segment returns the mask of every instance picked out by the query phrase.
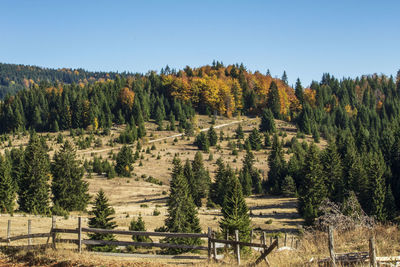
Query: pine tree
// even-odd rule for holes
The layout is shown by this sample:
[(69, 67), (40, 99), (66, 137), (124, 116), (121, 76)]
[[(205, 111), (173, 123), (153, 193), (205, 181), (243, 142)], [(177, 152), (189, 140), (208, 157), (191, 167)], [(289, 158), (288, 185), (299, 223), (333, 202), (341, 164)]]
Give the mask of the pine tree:
[(241, 186), (238, 179), (232, 169), (228, 166), (227, 173), (227, 178), (228, 178), (226, 186), (228, 187), (227, 192), (225, 196), (224, 201), (221, 212), (222, 212), (223, 216), (222, 220), (219, 223), (221, 230), (224, 234), (225, 237), (228, 232), (229, 236), (234, 234), (235, 230), (239, 230), (239, 239), (245, 242), (249, 240), (250, 229), (250, 225), (251, 221), (248, 213), (248, 209), (243, 195)]
[(385, 166), (383, 162), (382, 154), (371, 153), (366, 156), (366, 165), (365, 165), (369, 182), (369, 192), (370, 200), (367, 212), (371, 215), (375, 216), (376, 219), (380, 221), (386, 221), (386, 215), (384, 207), (386, 189), (384, 173), (385, 171)]
[(258, 128), (253, 128), (252, 132), (250, 134), (248, 140), (249, 138), (250, 145), (252, 150), (256, 150), (256, 151), (260, 150), (262, 145), (262, 141), (261, 136), (257, 129)]
[(284, 178), (281, 188), (282, 188), (282, 192), (284, 196), (289, 197), (295, 197), (296, 195), (296, 186), (292, 177), (288, 175)]
[(33, 133), (30, 138), (28, 145), (25, 150), (23, 164), (20, 181), (18, 202), (20, 210), (28, 213), (39, 214), (50, 214), (49, 201), (49, 194), (50, 188), (49, 184), (50, 172), (50, 164), (45, 145), (44, 140), (41, 140), (36, 133)]
[(197, 136), (194, 143), (199, 149), (205, 152), (208, 152), (209, 150), (209, 141), (207, 136), (204, 132), (200, 132), (199, 136), (198, 134)]
[(284, 71), (282, 76), (281, 79), (287, 86), (288, 83), (288, 78), (286, 72), (287, 71)]
[(82, 167), (80, 167), (80, 163), (76, 158), (76, 152), (70, 141), (66, 141), (59, 152), (54, 155), (54, 161), (51, 166), (51, 169), (53, 177), (52, 185), (53, 203), (57, 203), (60, 207), (67, 211), (82, 211), (86, 209), (90, 197), (88, 193), (88, 183), (83, 180), (84, 171)]
[(210, 188), (210, 192), (209, 196), (212, 201), (216, 204), (222, 206), (225, 194), (226, 194), (226, 185), (227, 181), (226, 172), (226, 167), (224, 163), (221, 158), (219, 158), (216, 163), (218, 167), (216, 172), (215, 181), (211, 186)]
[(303, 103), (304, 101), (304, 97), (303, 88), (301, 84), (299, 77), (296, 81), (295, 90), (295, 94), (300, 103)]
[[(105, 195), (104, 191), (101, 189), (97, 194), (95, 199), (95, 203), (90, 214), (95, 216), (90, 218), (88, 224), (89, 228), (106, 229), (113, 229), (117, 227), (116, 223), (113, 221), (115, 217), (110, 217), (115, 214), (115, 210), (108, 204), (108, 199)], [(91, 240), (99, 240), (114, 241), (116, 240), (113, 234), (93, 233), (87, 234)], [(94, 251), (99, 251), (104, 252), (111, 251), (115, 251), (116, 247), (111, 245), (97, 246), (90, 246), (90, 249)]]
[(270, 86), (267, 98), (268, 98), (268, 107), (272, 112), (274, 116), (274, 117), (278, 117), (280, 114), (280, 98), (278, 88), (275, 82), (273, 81), (272, 81)]
[(335, 202), (341, 202), (344, 200), (345, 188), (343, 177), (343, 171), (342, 164), (339, 153), (338, 153), (336, 145), (334, 141), (330, 140), (326, 149), (322, 153), (321, 158), (321, 162), (323, 166), (323, 175), (325, 179), (325, 184), (326, 184), (330, 199)]
[(308, 225), (312, 224), (316, 216), (318, 216), (318, 210), (321, 203), (327, 196), (327, 190), (322, 177), (323, 173), (322, 166), (320, 162), (318, 149), (315, 144), (311, 144), (307, 152), (305, 160), (305, 165), (303, 170), (304, 182), (300, 189), (299, 196), (299, 210), (305, 219), (305, 223)]
[(236, 135), (236, 139), (242, 139), (244, 138), (244, 134), (243, 129), (241, 124), (239, 122), (237, 129), (235, 131)]
[(271, 110), (269, 109), (264, 109), (261, 119), (260, 130), (261, 132), (274, 133), (276, 130), (276, 128), (273, 114)]
[(13, 214), (15, 204), (16, 190), (15, 184), (13, 182), (11, 172), (11, 163), (9, 157), (4, 157), (0, 154), (0, 213), (6, 213)]
[[(142, 217), (140, 213), (139, 216), (137, 220), (133, 219), (131, 220), (129, 228), (130, 231), (141, 231), (145, 232), (146, 231), (145, 222), (144, 222)], [(135, 242), (150, 242), (152, 241), (150, 237), (146, 236), (142, 236), (134, 235), (133, 234), (132, 239)]]
[(275, 134), (273, 138), (273, 142), (271, 151), (268, 160), (269, 169), (268, 174), (268, 180), (267, 184), (269, 187), (269, 191), (275, 194), (279, 194), (282, 192), (281, 189), (282, 183), (287, 172), (286, 162), (284, 158), (282, 143), (279, 140), (277, 135)]
[[(168, 214), (165, 222), (166, 230), (170, 232), (191, 233), (199, 233), (201, 230), (197, 213), (197, 209), (189, 192), (189, 188), (186, 180), (183, 174), (180, 158), (175, 157), (173, 161), (174, 166), (170, 186), (170, 194), (167, 202), (168, 208)], [(167, 238), (165, 239), (168, 243), (194, 245), (199, 244), (200, 239), (196, 238)], [(188, 251), (184, 249), (167, 249), (168, 252), (177, 253), (182, 253)]]
[(214, 126), (211, 126), (208, 131), (207, 135), (208, 135), (209, 144), (210, 146), (214, 146), (216, 145), (218, 140), (218, 136), (216, 132), (213, 127)]
[(244, 170), (242, 169), (239, 174), (239, 179), (242, 189), (243, 195), (246, 196), (250, 196), (252, 192), (252, 184), (250, 172), (248, 170)]
[(115, 171), (116, 171), (119, 176), (130, 177), (131, 175), (131, 171), (133, 170), (132, 163), (134, 162), (133, 157), (133, 153), (131, 147), (124, 145), (121, 149), (119, 153), (117, 154)]
[(201, 152), (196, 152), (194, 159), (192, 163), (192, 170), (194, 175), (194, 179), (193, 184), (189, 184), (189, 187), (192, 189), (189, 191), (193, 192), (193, 200), (196, 205), (196, 206), (201, 207), (202, 204), (201, 199), (207, 197), (207, 193), (209, 192), (210, 183), (211, 183), (208, 171), (205, 169), (202, 154)]

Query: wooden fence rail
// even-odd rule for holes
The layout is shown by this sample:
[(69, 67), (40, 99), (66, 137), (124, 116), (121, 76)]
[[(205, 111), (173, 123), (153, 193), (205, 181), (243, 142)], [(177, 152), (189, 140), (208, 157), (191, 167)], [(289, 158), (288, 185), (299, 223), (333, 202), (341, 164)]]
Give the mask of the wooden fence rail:
[[(159, 232), (131, 231), (111, 229), (111, 230), (106, 229), (88, 228), (82, 227), (82, 218), (78, 217), (78, 228), (74, 229), (65, 229), (56, 227), (56, 220), (53, 215), (51, 230), (47, 233), (31, 233), (31, 221), (28, 222), (28, 234), (11, 237), (11, 221), (8, 222), (7, 234), (7, 238), (0, 239), (0, 243), (6, 243), (10, 246), (10, 242), (19, 240), (28, 239), (28, 246), (17, 246), (20, 248), (30, 248), (39, 246), (42, 247), (51, 247), (56, 250), (56, 243), (67, 243), (76, 244), (80, 253), (82, 250), (82, 245), (97, 246), (105, 245), (122, 246), (124, 247), (129, 246), (150, 247), (167, 248), (179, 249), (200, 250), (208, 251), (208, 261), (213, 259), (217, 262), (217, 243), (229, 245), (234, 248), (237, 264), (240, 265), (240, 249), (245, 246), (257, 248), (261, 248), (261, 255), (252, 266), (255, 266), (263, 260), (267, 261), (267, 256), (278, 244), (277, 238), (267, 246), (265, 240), (261, 243), (245, 242), (239, 240), (239, 232), (235, 230), (235, 240), (216, 239), (216, 234), (210, 227), (207, 233), (181, 233)], [(171, 238), (200, 238), (207, 239), (207, 246), (167, 243), (145, 242), (121, 241), (91, 240), (82, 238), (82, 233), (94, 233), (120, 235), (137, 236), (153, 236)], [(32, 238), (47, 238), (46, 244), (40, 244), (32, 245)], [(76, 234), (78, 239), (70, 239), (60, 238), (59, 234)], [(50, 238), (52, 242), (50, 243)]]

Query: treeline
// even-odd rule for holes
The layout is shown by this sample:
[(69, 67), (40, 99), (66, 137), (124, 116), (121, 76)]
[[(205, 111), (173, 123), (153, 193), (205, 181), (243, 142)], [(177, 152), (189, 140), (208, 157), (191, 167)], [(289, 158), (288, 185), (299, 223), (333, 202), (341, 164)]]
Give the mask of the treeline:
[(225, 67), (222, 63), (214, 62), (212, 66), (206, 66), (196, 69), (186, 68), (177, 72), (168, 68), (162, 69), (161, 74), (150, 72), (145, 75), (110, 75), (110, 80), (97, 80), (93, 83), (61, 83), (57, 78), (55, 82), (44, 80), (37, 84), (19, 92), (13, 96), (8, 95), (0, 105), (0, 132), (5, 133), (9, 132), (33, 129), (37, 131), (54, 131), (78, 128), (110, 128), (113, 122), (120, 124), (130, 122), (140, 125), (142, 121), (153, 119), (159, 126), (159, 130), (163, 129), (162, 121), (167, 119), (171, 122), (167, 127), (174, 126), (174, 122), (178, 120), (182, 129), (190, 128), (186, 120), (194, 116), (194, 110), (204, 114), (210, 114), (217, 113), (223, 115), (230, 116), (242, 113), (251, 114), (256, 114), (267, 106), (272, 106), (274, 114), (278, 117), (289, 119), (295, 116), (300, 109), (292, 88), (287, 85), (287, 81), (274, 78), (269, 74), (263, 75), (258, 72), (252, 73), (247, 71), (243, 65), (232, 65)]
[(92, 72), (81, 69), (67, 69), (69, 68), (58, 69), (44, 68), (35, 66), (8, 64), (0, 63), (0, 99), (3, 99), (7, 95), (12, 95), (21, 90), (36, 87), (42, 82), (48, 82), (52, 84), (59, 83), (71, 84), (73, 83), (81, 85), (97, 81), (114, 80), (117, 75), (123, 76), (132, 75), (128, 73), (104, 72)]
[[(117, 76), (115, 80), (102, 83), (89, 84), (82, 87), (76, 84), (68, 85), (64, 84), (55, 86), (43, 82), (39, 87), (21, 91), (14, 96), (7, 97), (0, 105), (0, 132), (5, 133), (13, 131), (20, 131), (31, 129), (38, 131), (51, 131), (56, 132), (60, 130), (77, 129), (90, 129), (95, 131), (99, 129), (109, 130), (113, 123), (121, 124), (129, 123), (132, 128), (134, 124), (138, 129), (133, 139), (140, 138), (145, 135), (144, 122), (153, 119), (159, 124), (159, 129), (163, 128), (163, 120), (169, 118), (175, 126), (175, 120), (179, 122), (179, 127), (183, 129), (188, 128), (189, 119), (193, 117), (195, 113), (190, 103), (185, 103), (170, 96), (162, 89), (160, 77), (153, 73), (148, 77), (125, 78)], [(159, 88), (158, 90), (151, 88)]]

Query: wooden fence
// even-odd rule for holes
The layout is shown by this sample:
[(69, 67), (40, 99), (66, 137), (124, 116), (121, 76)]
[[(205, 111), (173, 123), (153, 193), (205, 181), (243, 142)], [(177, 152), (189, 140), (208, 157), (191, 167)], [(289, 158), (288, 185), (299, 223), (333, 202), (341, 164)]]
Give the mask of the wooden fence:
[[(267, 245), (265, 234), (260, 243), (246, 242), (239, 241), (239, 233), (237, 229), (235, 232), (235, 239), (233, 240), (216, 238), (216, 233), (209, 227), (207, 233), (181, 233), (159, 232), (135, 231), (99, 229), (82, 227), (82, 218), (78, 217), (78, 227), (75, 229), (70, 229), (58, 228), (56, 224), (56, 219), (53, 215), (52, 222), (51, 232), (31, 234), (31, 220), (28, 220), (28, 234), (16, 236), (11, 236), (11, 220), (8, 221), (7, 234), (7, 238), (0, 238), (0, 243), (6, 243), (7, 246), (10, 246), (12, 241), (28, 239), (28, 244), (23, 246), (18, 246), (18, 248), (49, 247), (57, 250), (57, 243), (69, 243), (76, 244), (79, 253), (81, 253), (84, 245), (103, 245), (147, 247), (169, 248), (207, 251), (207, 258), (201, 258), (205, 259), (217, 261), (217, 244), (224, 244), (226, 250), (230, 245), (234, 250), (237, 263), (240, 266), (240, 251), (241, 247), (246, 247), (259, 248), (261, 253), (255, 262), (249, 266), (255, 266), (264, 261), (269, 265), (267, 255), (278, 247), (278, 239), (270, 239), (271, 243)], [(195, 238), (206, 239), (207, 246), (153, 242), (116, 241), (83, 239), (83, 233), (94, 233), (120, 235), (135, 236), (183, 238)], [(47, 238), (46, 244), (38, 244), (34, 246), (31, 241), (35, 238)], [(72, 239), (60, 238), (61, 234), (76, 234), (78, 238)], [(286, 237), (285, 242), (286, 245)]]
[[(339, 254), (335, 253), (334, 237), (333, 236), (334, 231), (332, 226), (328, 226), (328, 245), (330, 257), (326, 258), (316, 261), (317, 265), (322, 267), (329, 266), (334, 266), (332, 267), (341, 266), (356, 266), (364, 264), (368, 262), (371, 267), (381, 266), (381, 264), (387, 264), (390, 266), (398, 266), (397, 263), (400, 263), (400, 256), (377, 257), (376, 253), (375, 242), (375, 238), (370, 236), (369, 241), (369, 252), (359, 252), (341, 253)], [(313, 259), (308, 263), (314, 263)], [(390, 265), (395, 264), (397, 265)]]

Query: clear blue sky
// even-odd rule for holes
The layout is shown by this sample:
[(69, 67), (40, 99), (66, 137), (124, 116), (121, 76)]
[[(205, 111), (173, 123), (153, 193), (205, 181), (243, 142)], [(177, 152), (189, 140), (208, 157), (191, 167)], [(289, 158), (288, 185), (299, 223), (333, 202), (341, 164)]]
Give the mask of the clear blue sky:
[(395, 74), (400, 67), (400, 1), (339, 0), (331, 1), (320, 0), (306, 1), (207, 0), (195, 1), (162, 0), (122, 1), (82, 0), (78, 1), (2, 0), (0, 4), (0, 62), (26, 64), (57, 68), (61, 67), (82, 68), (89, 70), (145, 72), (149, 70), (159, 70), (167, 64), (175, 68), (182, 68), (186, 65), (197, 66), (211, 63), (214, 58), (227, 64), (243, 62), (250, 70), (259, 70), (264, 73), (269, 68), (274, 76), (280, 76), (285, 69), (292, 84), (298, 76), (306, 86), (312, 80), (319, 80), (324, 72), (329, 72), (340, 78), (375, 73)]

